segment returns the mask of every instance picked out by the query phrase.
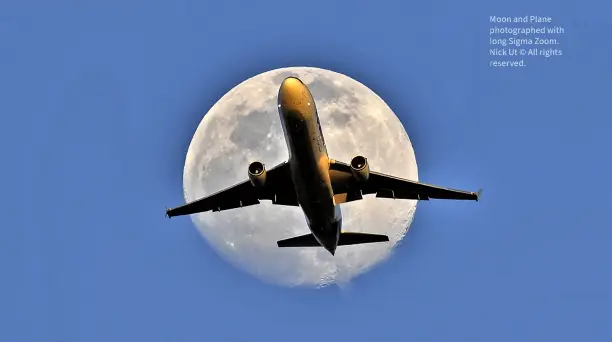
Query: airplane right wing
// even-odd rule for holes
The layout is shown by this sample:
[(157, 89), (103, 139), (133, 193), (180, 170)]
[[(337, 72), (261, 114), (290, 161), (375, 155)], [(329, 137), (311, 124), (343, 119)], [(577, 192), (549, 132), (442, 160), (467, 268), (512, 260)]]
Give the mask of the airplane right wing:
[(288, 163), (284, 162), (267, 171), (265, 185), (261, 187), (256, 187), (248, 180), (231, 187), (225, 189), (206, 197), (193, 201), (178, 207), (166, 210), (166, 216), (171, 217), (186, 215), (210, 211), (214, 212), (259, 204), (261, 200), (270, 200), (273, 204), (294, 206), (298, 206), (298, 204)]
[(438, 199), (461, 200), (473, 200), (478, 201), (482, 191), (474, 192), (453, 189), (422, 183), (377, 172), (368, 171), (369, 176), (366, 181), (362, 182), (355, 181), (349, 164), (343, 163), (335, 160), (331, 160), (330, 165), (330, 175), (332, 179), (332, 185), (334, 189), (334, 200), (338, 203), (348, 202), (361, 199), (362, 195), (373, 194), (380, 198), (407, 199), (421, 200)]

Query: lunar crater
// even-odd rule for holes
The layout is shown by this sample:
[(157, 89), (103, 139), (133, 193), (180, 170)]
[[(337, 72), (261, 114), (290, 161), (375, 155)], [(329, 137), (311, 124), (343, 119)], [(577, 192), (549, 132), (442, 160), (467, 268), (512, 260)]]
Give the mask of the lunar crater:
[(275, 123), (271, 112), (264, 110), (251, 110), (247, 115), (240, 117), (235, 128), (230, 135), (230, 141), (234, 143), (240, 149), (260, 148), (266, 144), (267, 144), (267, 137), (274, 123)]

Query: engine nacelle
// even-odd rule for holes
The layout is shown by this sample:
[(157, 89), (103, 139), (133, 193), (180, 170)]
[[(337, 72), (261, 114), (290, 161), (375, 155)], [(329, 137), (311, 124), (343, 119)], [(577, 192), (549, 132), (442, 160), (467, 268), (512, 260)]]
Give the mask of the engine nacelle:
[(366, 182), (369, 177), (369, 166), (366, 158), (362, 156), (357, 156), (352, 159), (350, 164), (351, 170), (352, 175), (356, 181), (361, 182)]
[(261, 162), (255, 161), (250, 164), (248, 168), (248, 176), (250, 181), (254, 187), (259, 188), (264, 187), (266, 180), (266, 175), (267, 175), (265, 167)]

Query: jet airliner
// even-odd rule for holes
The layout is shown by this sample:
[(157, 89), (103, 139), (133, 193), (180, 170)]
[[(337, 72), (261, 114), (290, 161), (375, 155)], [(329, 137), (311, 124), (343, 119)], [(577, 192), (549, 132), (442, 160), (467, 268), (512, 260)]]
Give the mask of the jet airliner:
[(301, 207), (311, 233), (278, 241), (278, 247), (322, 247), (334, 255), (338, 246), (390, 241), (387, 235), (359, 233), (343, 231), (340, 204), (363, 199), (364, 195), (374, 194), (380, 198), (423, 200), (436, 199), (469, 200), (479, 201), (480, 193), (457, 190), (426, 184), (371, 171), (366, 157), (357, 155), (348, 164), (329, 158), (313, 96), (307, 86), (297, 77), (287, 77), (280, 86), (277, 99), (278, 111), (289, 153), (289, 160), (267, 170), (261, 161), (253, 161), (247, 168), (248, 180), (208, 196), (171, 209), (166, 209), (166, 216), (171, 217), (210, 211), (215, 212), (259, 204), (261, 200), (267, 200), (276, 205)]

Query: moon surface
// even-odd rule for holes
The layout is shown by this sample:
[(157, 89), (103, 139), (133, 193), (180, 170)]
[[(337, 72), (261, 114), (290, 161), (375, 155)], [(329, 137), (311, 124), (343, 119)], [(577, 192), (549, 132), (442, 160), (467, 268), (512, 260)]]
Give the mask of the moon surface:
[[(315, 100), (330, 158), (348, 163), (356, 154), (367, 157), (372, 170), (414, 180), (419, 180), (414, 151), (406, 131), (397, 117), (381, 98), (364, 85), (345, 75), (328, 70), (310, 67), (292, 67), (273, 70), (255, 76), (234, 87), (211, 108), (200, 123), (188, 149), (184, 170), (184, 196), (187, 203), (247, 180), (247, 166), (254, 161), (261, 161), (268, 169), (288, 159), (288, 153), (277, 109), (277, 95), (280, 84), (287, 76), (297, 76), (309, 87)], [(389, 257), (397, 243), (405, 236), (413, 219), (417, 200), (378, 199), (373, 196), (365, 196), (363, 200), (342, 204), (343, 230), (389, 235), (390, 242), (338, 247), (335, 257), (322, 248), (277, 248), (277, 240), (310, 233), (301, 208), (273, 205), (267, 200), (258, 205), (218, 212), (198, 213), (190, 217), (205, 239), (226, 261), (266, 282), (286, 286), (323, 286), (336, 283), (342, 285)]]

